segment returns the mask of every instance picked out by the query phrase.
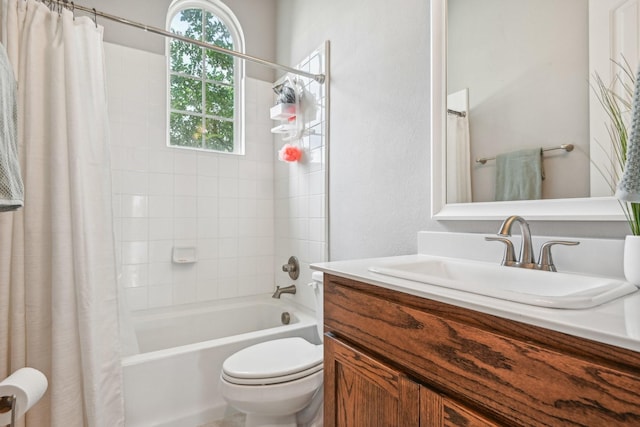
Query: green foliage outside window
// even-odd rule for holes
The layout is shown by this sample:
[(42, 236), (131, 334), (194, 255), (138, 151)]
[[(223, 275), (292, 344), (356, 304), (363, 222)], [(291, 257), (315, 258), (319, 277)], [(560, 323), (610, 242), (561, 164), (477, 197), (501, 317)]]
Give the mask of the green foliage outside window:
[[(234, 152), (235, 69), (233, 57), (177, 40), (171, 40), (170, 45), (170, 108), (169, 129), (170, 145), (175, 146), (198, 148), (227, 152)], [(203, 9), (184, 9), (173, 17), (170, 28), (171, 32), (233, 50), (233, 39), (227, 27), (217, 16)]]

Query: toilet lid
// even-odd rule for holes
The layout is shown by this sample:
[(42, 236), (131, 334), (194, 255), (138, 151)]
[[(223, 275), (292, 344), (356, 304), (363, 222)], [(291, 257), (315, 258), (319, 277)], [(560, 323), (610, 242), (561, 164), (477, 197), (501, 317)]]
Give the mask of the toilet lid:
[(323, 357), (323, 346), (312, 344), (300, 337), (294, 337), (269, 341), (251, 346), (237, 352), (225, 360), (222, 371), (222, 376), (230, 382), (238, 384), (271, 384), (294, 380), (309, 375), (322, 369)]

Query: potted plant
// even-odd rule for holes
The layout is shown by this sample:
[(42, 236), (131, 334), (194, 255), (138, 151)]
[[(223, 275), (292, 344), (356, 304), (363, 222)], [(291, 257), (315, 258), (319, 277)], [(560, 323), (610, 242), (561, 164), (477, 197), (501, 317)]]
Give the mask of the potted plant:
[[(640, 114), (633, 111), (634, 103), (634, 96), (640, 97), (640, 93), (633, 93), (636, 85), (636, 78), (628, 62), (617, 62), (612, 60), (618, 70), (611, 84), (606, 84), (596, 72), (594, 76), (594, 82), (593, 88), (598, 99), (606, 112), (608, 119), (607, 127), (612, 147), (612, 157), (611, 162), (614, 166), (613, 170), (606, 174), (599, 170), (607, 179), (612, 190), (615, 194), (616, 187), (626, 163), (630, 138), (634, 137), (640, 140), (640, 134), (636, 136), (632, 135), (630, 130), (631, 114)], [(640, 285), (640, 203), (626, 201), (618, 199), (630, 228), (631, 234), (625, 237), (624, 262), (624, 271), (626, 279), (636, 285)], [(640, 102), (635, 102), (636, 109), (640, 107)], [(640, 133), (640, 127), (636, 131)]]

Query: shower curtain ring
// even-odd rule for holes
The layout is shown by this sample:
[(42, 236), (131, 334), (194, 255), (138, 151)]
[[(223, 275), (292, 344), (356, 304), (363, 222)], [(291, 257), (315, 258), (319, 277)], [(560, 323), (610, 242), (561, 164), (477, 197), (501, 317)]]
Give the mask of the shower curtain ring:
[(74, 22), (75, 20), (75, 4), (72, 0), (71, 5), (71, 10)]
[(97, 13), (96, 8), (91, 9), (93, 10), (94, 16), (94, 21), (96, 28), (98, 28), (97, 21)]

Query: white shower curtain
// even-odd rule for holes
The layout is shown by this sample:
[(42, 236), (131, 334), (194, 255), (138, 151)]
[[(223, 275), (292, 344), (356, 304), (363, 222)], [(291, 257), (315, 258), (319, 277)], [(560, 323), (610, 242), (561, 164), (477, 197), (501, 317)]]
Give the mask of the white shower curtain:
[(16, 213), (0, 213), (0, 378), (23, 366), (31, 366), (44, 372), (49, 381), (49, 389), (42, 401), (28, 412), (25, 419), (28, 427), (96, 426), (115, 427), (124, 425), (118, 328), (116, 273), (110, 191), (110, 174), (102, 36), (102, 29), (87, 17), (74, 17), (70, 11), (54, 12), (35, 0), (3, 0), (2, 34), (18, 83), (18, 122), (19, 148), (25, 186), (25, 207)]
[(447, 197), (446, 199), (447, 203), (467, 203), (472, 202), (471, 171), (470, 168), (470, 144), (469, 121), (468, 116), (462, 117), (448, 113), (447, 118), (447, 141), (446, 145), (447, 159)]

